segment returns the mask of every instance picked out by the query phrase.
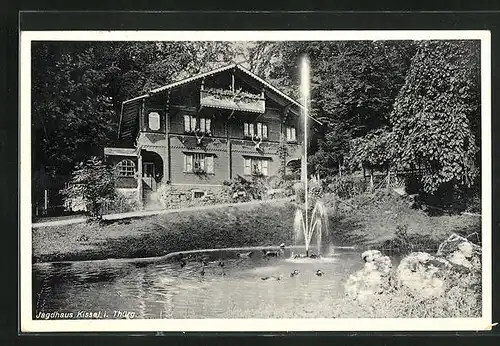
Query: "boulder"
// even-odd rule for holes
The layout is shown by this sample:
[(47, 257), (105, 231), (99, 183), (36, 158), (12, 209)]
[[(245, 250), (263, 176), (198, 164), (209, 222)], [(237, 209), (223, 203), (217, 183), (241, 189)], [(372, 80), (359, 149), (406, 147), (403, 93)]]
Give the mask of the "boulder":
[(364, 252), (363, 252), (361, 256), (364, 262), (372, 262), (376, 260), (378, 258), (382, 257), (382, 253), (378, 250), (368, 250)]
[(360, 270), (349, 277), (345, 285), (345, 291), (347, 296), (356, 300), (365, 300), (374, 295), (382, 293), (385, 290), (389, 288), (392, 264), (390, 258), (387, 256), (383, 256), (381, 252), (377, 250), (369, 250), (362, 253), (362, 258), (365, 262), (363, 269)]
[(399, 284), (419, 293), (419, 295), (426, 297), (438, 296), (444, 293), (445, 287), (444, 277), (446, 272), (452, 268), (452, 264), (448, 261), (442, 258), (436, 257), (424, 252), (415, 252), (402, 259), (396, 271), (396, 279)]
[(436, 255), (445, 258), (452, 263), (472, 270), (479, 271), (481, 268), (481, 247), (471, 242), (467, 239), (456, 234), (453, 234), (440, 245)]

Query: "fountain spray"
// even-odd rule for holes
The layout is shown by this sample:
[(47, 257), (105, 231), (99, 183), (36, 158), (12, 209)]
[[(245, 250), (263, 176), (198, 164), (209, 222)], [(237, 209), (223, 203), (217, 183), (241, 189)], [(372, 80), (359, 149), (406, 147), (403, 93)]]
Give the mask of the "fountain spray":
[(318, 201), (315, 205), (311, 215), (311, 219), (309, 221), (308, 202), (308, 181), (307, 162), (308, 134), (308, 104), (310, 93), (310, 68), (307, 56), (303, 56), (301, 64), (301, 91), (303, 99), (304, 129), (304, 155), (302, 169), (302, 178), (304, 182), (304, 214), (297, 208), (294, 221), (295, 237), (295, 244), (296, 246), (303, 236), (306, 250), (306, 257), (309, 257), (309, 248), (314, 232), (316, 236), (318, 251), (318, 255), (321, 248), (322, 233), (328, 229), (327, 223), (326, 210), (322, 202)]
[[(304, 123), (304, 158), (303, 162), (304, 176), (303, 174), (304, 182), (304, 186), (305, 192), (304, 196), (305, 202), (305, 221), (307, 227), (308, 213), (308, 173), (307, 160), (308, 138), (308, 120), (307, 122), (308, 114), (308, 106), (310, 85), (309, 81), (310, 75), (310, 71), (309, 60), (307, 56), (303, 56), (301, 66), (301, 92), (303, 97), (303, 101)], [(306, 247), (306, 256), (308, 251)]]

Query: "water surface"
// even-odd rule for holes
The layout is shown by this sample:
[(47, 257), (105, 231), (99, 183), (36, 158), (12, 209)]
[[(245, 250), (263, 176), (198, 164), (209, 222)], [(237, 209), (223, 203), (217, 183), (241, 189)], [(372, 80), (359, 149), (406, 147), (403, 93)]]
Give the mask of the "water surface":
[[(40, 319), (51, 313), (57, 318), (225, 318), (229, 317), (242, 318), (262, 317), (261, 307), (267, 311), (277, 310), (285, 306), (297, 309), (298, 315), (309, 306), (333, 297), (343, 297), (346, 278), (363, 266), (359, 253), (346, 249), (335, 249), (333, 254), (321, 259), (291, 259), (289, 249), (280, 257), (265, 257), (261, 251), (257, 251), (249, 258), (239, 258), (236, 251), (221, 251), (193, 254), (182, 267), (181, 261), (161, 259), (149, 260), (109, 260), (35, 264), (33, 268), (33, 318)], [(202, 276), (201, 256), (207, 262)], [(299, 271), (299, 275), (289, 276), (295, 270)], [(316, 276), (317, 269), (322, 271), (322, 276)], [(218, 265), (222, 260), (223, 266)]]

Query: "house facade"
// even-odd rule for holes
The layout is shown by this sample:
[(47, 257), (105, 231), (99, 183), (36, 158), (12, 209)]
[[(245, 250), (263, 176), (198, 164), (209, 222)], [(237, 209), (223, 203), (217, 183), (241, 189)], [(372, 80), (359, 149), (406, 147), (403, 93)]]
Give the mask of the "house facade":
[[(118, 137), (125, 146), (104, 149), (105, 159), (115, 165), (117, 177), (117, 188), (144, 204), (148, 203), (162, 184), (167, 184), (194, 198), (203, 197), (208, 191), (222, 187), (223, 182), (239, 175), (249, 177), (256, 174), (268, 177), (275, 176), (291, 162), (300, 162), (303, 154), (302, 138), (301, 105), (253, 73), (237, 64), (233, 64), (152, 90), (148, 93), (123, 102), (121, 112)], [(281, 154), (279, 149), (286, 146), (286, 158)]]

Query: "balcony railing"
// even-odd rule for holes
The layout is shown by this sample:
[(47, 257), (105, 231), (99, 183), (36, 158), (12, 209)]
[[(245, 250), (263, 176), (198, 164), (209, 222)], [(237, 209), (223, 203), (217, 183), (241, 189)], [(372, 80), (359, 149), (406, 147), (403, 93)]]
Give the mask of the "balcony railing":
[(257, 95), (245, 92), (220, 89), (202, 89), (200, 92), (200, 106), (205, 107), (234, 110), (258, 113), (265, 113), (265, 98), (261, 95)]

